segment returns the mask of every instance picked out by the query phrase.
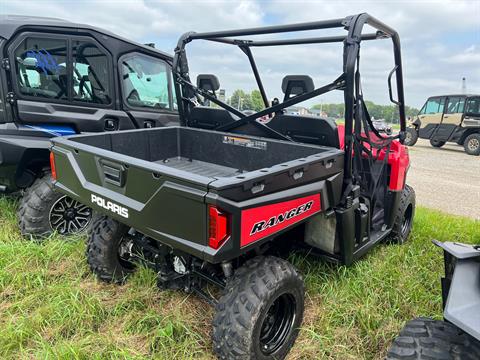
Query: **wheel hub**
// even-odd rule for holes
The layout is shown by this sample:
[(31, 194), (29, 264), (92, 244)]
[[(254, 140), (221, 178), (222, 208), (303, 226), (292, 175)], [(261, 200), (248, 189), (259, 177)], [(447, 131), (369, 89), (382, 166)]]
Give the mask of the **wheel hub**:
[(49, 218), (50, 226), (52, 230), (57, 231), (61, 234), (71, 234), (81, 232), (87, 227), (90, 222), (92, 215), (91, 209), (87, 206), (80, 203), (66, 196), (63, 196), (54, 203), (50, 211)]
[(296, 316), (296, 305), (294, 297), (290, 294), (283, 294), (275, 300), (269, 309), (262, 323), (260, 334), (260, 348), (263, 354), (267, 356), (274, 353), (283, 345), (291, 330)]
[(480, 146), (480, 141), (477, 139), (470, 139), (468, 146), (471, 151), (476, 151)]

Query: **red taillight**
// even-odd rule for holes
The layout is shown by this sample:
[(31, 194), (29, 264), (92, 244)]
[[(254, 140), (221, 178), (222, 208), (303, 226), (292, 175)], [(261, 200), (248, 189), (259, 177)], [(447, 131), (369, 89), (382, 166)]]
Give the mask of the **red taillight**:
[(217, 249), (227, 240), (230, 235), (229, 216), (228, 214), (220, 210), (211, 204), (209, 207), (209, 248)]
[(50, 165), (52, 178), (53, 180), (57, 180), (57, 175), (56, 171), (55, 162), (54, 153), (52, 152), (50, 152)]

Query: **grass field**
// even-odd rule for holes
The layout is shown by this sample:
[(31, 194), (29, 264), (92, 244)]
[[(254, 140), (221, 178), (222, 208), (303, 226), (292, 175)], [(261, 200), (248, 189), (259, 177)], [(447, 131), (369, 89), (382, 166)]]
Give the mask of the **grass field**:
[[(32, 358), (99, 359), (117, 358), (200, 359), (212, 359), (210, 336), (212, 309), (205, 303), (191, 295), (178, 292), (161, 292), (156, 289), (154, 273), (146, 269), (139, 270), (124, 286), (106, 285), (97, 281), (89, 272), (84, 256), (84, 238), (65, 240), (59, 237), (53, 237), (41, 244), (22, 239), (16, 229), (15, 202), (0, 197), (0, 359)], [(381, 245), (361, 261), (349, 268), (328, 265), (297, 255), (292, 260), (304, 274), (307, 287), (307, 304), (303, 328), (289, 359), (379, 359), (384, 356), (391, 340), (407, 320), (420, 315), (441, 317), (441, 302), (439, 281), (443, 268), (441, 251), (430, 243), (431, 238), (480, 243), (480, 223), (447, 215), (422, 208), (417, 211), (413, 233), (409, 243), (403, 246)]]

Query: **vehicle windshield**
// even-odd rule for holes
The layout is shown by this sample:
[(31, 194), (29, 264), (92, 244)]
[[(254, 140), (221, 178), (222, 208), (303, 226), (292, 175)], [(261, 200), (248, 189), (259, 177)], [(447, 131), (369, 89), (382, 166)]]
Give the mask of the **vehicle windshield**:
[(170, 73), (169, 68), (164, 61), (141, 54), (135, 54), (125, 57), (122, 61), (123, 88), (125, 100), (128, 105), (132, 107), (167, 109), (172, 109), (172, 103), (169, 94)]

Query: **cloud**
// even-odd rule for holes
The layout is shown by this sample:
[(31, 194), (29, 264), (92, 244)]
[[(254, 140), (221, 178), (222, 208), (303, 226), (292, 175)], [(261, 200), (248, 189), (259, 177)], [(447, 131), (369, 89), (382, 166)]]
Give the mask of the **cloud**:
[[(399, 31), (402, 45), (405, 90), (407, 105), (420, 107), (427, 97), (435, 94), (461, 91), (461, 77), (466, 77), (468, 92), (480, 92), (480, 22), (480, 1), (476, 0), (366, 1), (326, 1), (256, 0), (248, 1), (192, 0), (188, 1), (118, 0), (42, 0), (0, 0), (0, 13), (49, 16), (63, 18), (71, 21), (90, 24), (103, 28), (140, 42), (154, 42), (163, 50), (172, 52), (179, 36), (186, 31), (208, 31), (309, 21), (343, 17), (357, 13), (368, 12)], [(337, 45), (296, 46), (254, 49), (258, 63), (269, 97), (282, 95), (280, 89), (281, 79), (288, 74), (309, 74), (318, 86), (331, 81), (338, 76), (342, 69), (342, 47)], [(188, 48), (192, 73), (207, 72), (217, 74), (223, 87), (230, 93), (237, 88), (253, 89), (256, 85), (245, 55), (236, 48), (205, 42), (193, 42)], [(392, 66), (393, 53), (390, 40), (362, 43), (361, 69), (365, 94), (367, 98), (379, 103), (388, 103), (386, 77)], [(341, 92), (324, 95), (321, 101), (342, 101)], [(263, 38), (275, 38), (289, 35), (270, 35)], [(324, 31), (330, 35), (334, 31)]]

